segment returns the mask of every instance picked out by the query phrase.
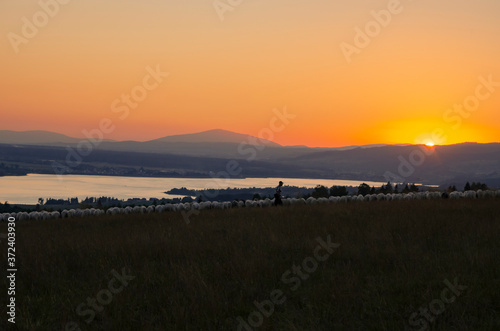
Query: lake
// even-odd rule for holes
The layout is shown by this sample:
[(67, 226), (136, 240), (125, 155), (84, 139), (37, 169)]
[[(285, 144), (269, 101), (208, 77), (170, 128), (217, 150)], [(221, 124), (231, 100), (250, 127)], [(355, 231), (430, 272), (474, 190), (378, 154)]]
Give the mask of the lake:
[(255, 187), (260, 188), (275, 187), (281, 179), (286, 185), (312, 188), (319, 184), (328, 187), (336, 185), (343, 186), (358, 186), (364, 182), (371, 186), (380, 187), (383, 182), (322, 179), (278, 178), (253, 178), (233, 179), (201, 178), (161, 178), (139, 177), (98, 176), (80, 175), (61, 175), (30, 174), (26, 176), (12, 176), (0, 177), (0, 201), (18, 204), (36, 204), (39, 198), (65, 199), (77, 196), (80, 200), (89, 197), (97, 197), (106, 196), (120, 199), (139, 198), (173, 198), (182, 196), (170, 195), (163, 193), (173, 188), (185, 187), (189, 189), (217, 189), (230, 187), (235, 188)]

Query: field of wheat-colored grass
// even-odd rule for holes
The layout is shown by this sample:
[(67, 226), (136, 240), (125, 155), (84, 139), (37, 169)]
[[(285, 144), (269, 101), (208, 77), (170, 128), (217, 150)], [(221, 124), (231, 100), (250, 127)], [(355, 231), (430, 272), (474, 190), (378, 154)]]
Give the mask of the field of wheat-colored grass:
[[(288, 206), (284, 207), (219, 210), (204, 210), (187, 224), (180, 213), (101, 216), (96, 218), (19, 222), (16, 227), (16, 249), (18, 268), (16, 290), (17, 313), (16, 326), (19, 330), (200, 330), (370, 330), (500, 330), (500, 200), (486, 200), (430, 200)], [(314, 257), (318, 236), (326, 241), (328, 236), (339, 245), (325, 261), (317, 261), (317, 268), (300, 279), (300, 284), (282, 281), (282, 276), (288, 271), (289, 280), (294, 277), (292, 268)], [(446, 287), (444, 280), (455, 281), (465, 288), (452, 302), (440, 305), (441, 294)], [(132, 279), (110, 298), (103, 294), (115, 274), (124, 271)], [(269, 300), (276, 289), (282, 292), (281, 303), (273, 305), (271, 314), (260, 313), (255, 304)], [(100, 292), (102, 304), (91, 321), (87, 298), (96, 298)], [(2, 304), (0, 330), (6, 323), (6, 304)], [(418, 312), (423, 308), (430, 310), (427, 317)], [(2, 251), (6, 252), (6, 242), (1, 242)], [(9, 287), (4, 277), (3, 288)], [(255, 326), (261, 314), (262, 322)], [(1, 232), (7, 227), (2, 223)]]

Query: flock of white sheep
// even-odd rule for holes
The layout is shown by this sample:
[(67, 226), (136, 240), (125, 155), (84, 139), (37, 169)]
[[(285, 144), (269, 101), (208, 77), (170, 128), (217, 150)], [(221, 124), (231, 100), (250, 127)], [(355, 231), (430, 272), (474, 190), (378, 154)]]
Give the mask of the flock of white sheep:
[[(80, 218), (103, 215), (134, 214), (156, 213), (210, 209), (223, 209), (249, 207), (271, 207), (274, 203), (274, 199), (267, 198), (262, 200), (253, 200), (226, 202), (220, 202), (214, 201), (182, 203), (158, 205), (126, 207), (122, 208), (116, 207), (109, 208), (106, 212), (100, 209), (74, 209), (50, 212), (44, 211), (40, 211), (12, 213), (6, 213), (0, 214), (0, 221), (7, 221), (9, 217), (13, 217), (17, 220), (21, 221), (30, 220), (42, 220), (64, 218)], [(292, 205), (301, 204), (310, 205), (326, 203), (339, 203), (373, 201), (410, 200), (433, 199), (441, 199), (445, 197), (451, 199), (471, 199), (500, 198), (500, 190), (485, 190), (487, 191), (477, 190), (479, 191), (452, 192), (446, 195), (440, 192), (429, 192), (386, 194), (381, 193), (363, 196), (359, 195), (323, 198), (286, 198), (282, 199), (284, 205)]]

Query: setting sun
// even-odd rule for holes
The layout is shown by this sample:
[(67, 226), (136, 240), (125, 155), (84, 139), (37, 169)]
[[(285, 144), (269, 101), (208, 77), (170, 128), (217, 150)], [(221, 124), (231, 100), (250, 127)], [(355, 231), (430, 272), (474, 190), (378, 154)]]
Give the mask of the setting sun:
[(433, 147), (436, 145), (432, 142), (427, 142), (425, 145), (429, 147)]

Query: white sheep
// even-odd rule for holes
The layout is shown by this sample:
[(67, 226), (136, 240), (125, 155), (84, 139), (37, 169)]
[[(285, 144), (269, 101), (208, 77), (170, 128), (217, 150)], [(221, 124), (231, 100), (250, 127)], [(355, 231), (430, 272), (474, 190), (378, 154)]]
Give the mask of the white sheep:
[(464, 192), (464, 197), (470, 199), (476, 199), (477, 197), (477, 196), (476, 192), (472, 190), (469, 190)]
[(132, 208), (132, 212), (135, 213), (144, 213), (145, 211), (145, 207), (143, 206), (135, 206)]
[(464, 196), (463, 192), (455, 191), (449, 194), (450, 199), (454, 199), (454, 200), (463, 198)]
[(395, 200), (401, 200), (403, 199), (403, 195), (399, 193), (396, 193), (392, 195), (394, 201)]
[(107, 215), (115, 215), (119, 213), (118, 207), (110, 207), (112, 208), (108, 208), (106, 212)]
[(317, 202), (320, 204), (324, 204), (329, 202), (329, 199), (325, 197), (321, 197), (317, 199)]
[[(181, 211), (211, 209), (229, 209), (235, 207), (268, 207), (274, 205), (274, 199), (265, 198), (265, 199), (255, 201), (253, 200), (226, 202), (211, 201), (184, 203), (158, 205), (126, 207), (122, 208), (112, 207), (105, 212), (101, 209), (89, 208), (91, 209), (74, 209), (50, 212), (44, 211), (21, 212), (17, 213), (6, 213), (0, 214), (0, 222), (5, 221), (10, 217), (14, 217), (19, 220), (42, 220), (62, 218), (80, 217), (97, 216), (105, 214), (112, 215), (138, 213), (160, 213), (168, 211)], [(431, 191), (426, 192), (394, 193), (390, 194), (378, 193), (380, 194), (352, 195), (337, 197), (331, 196), (327, 198), (322, 197), (318, 198), (310, 197), (306, 200), (303, 198), (285, 198), (282, 200), (284, 205), (308, 204), (310, 205), (342, 202), (387, 201), (396, 200), (441, 199), (443, 196), (441, 192)], [(476, 191), (471, 190), (463, 192), (456, 191), (449, 193), (448, 197), (455, 200), (463, 198), (474, 199), (482, 199), (500, 197), (500, 190), (480, 190)]]
[(317, 202), (317, 201), (314, 197), (310, 197), (306, 199), (306, 203), (310, 205), (316, 204)]
[(487, 190), (483, 191), (482, 190), (478, 190), (477, 193), (478, 198), (493, 198), (495, 196), (495, 192), (491, 190)]
[(482, 193), (482, 196), (483, 194), (482, 198), (493, 198), (495, 196), (494, 191), (490, 190), (487, 190)]

